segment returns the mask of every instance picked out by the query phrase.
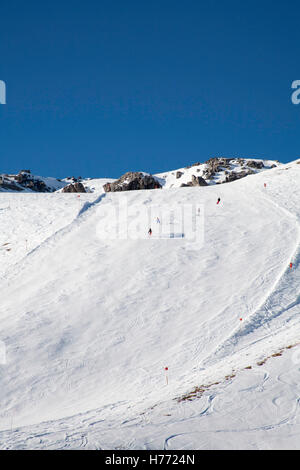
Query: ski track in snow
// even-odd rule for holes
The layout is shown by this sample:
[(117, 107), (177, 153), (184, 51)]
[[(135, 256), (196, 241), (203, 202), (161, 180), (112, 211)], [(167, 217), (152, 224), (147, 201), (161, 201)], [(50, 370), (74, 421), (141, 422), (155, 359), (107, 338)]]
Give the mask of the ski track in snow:
[(26, 253), (25, 257), (18, 261), (17, 263), (10, 266), (3, 276), (3, 279), (9, 278), (10, 280), (14, 275), (19, 274), (23, 266), (30, 262), (30, 257), (34, 255), (35, 256), (39, 256), (39, 251), (45, 248), (48, 249), (53, 247), (59, 238), (63, 238), (65, 234), (71, 231), (73, 227), (77, 225), (81, 221), (81, 217), (90, 209), (100, 203), (106, 197), (106, 193), (99, 195), (93, 202), (86, 201), (78, 213), (72, 221), (55, 232), (48, 237), (34, 248), (27, 253)]
[[(268, 200), (276, 207), (294, 221), (297, 227), (298, 237), (292, 252), (288, 257), (281, 270), (273, 286), (261, 303), (259, 307), (255, 309), (255, 311), (249, 315), (243, 323), (242, 327), (236, 328), (227, 340), (217, 348), (213, 355), (213, 359), (208, 358), (204, 364), (209, 365), (214, 363), (228, 355), (232, 354), (233, 350), (238, 349), (239, 342), (244, 338), (248, 340), (246, 344), (243, 344), (243, 349), (248, 348), (250, 344), (251, 334), (258, 329), (267, 329), (267, 334), (263, 333), (259, 339), (254, 341), (262, 341), (267, 337), (274, 336), (278, 330), (275, 324), (276, 331), (272, 326), (272, 321), (295, 307), (300, 305), (300, 293), (295, 292), (294, 285), (300, 285), (300, 224), (298, 218), (289, 211), (279, 205), (268, 196)], [(285, 328), (287, 323), (297, 317), (300, 312), (300, 307), (291, 317), (286, 319), (281, 329)], [(292, 259), (293, 263), (292, 271), (289, 266)], [(288, 299), (291, 297), (295, 299), (291, 303)], [(294, 280), (291, 284), (291, 276)]]

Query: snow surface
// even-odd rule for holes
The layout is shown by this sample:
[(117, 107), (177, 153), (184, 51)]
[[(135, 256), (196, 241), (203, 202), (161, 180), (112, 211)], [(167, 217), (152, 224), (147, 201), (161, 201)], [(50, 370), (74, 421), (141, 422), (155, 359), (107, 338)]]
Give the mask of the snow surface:
[[(298, 317), (300, 312), (299, 196), (300, 164), (293, 162), (228, 184), (206, 187), (91, 194), (0, 194), (0, 280), (1, 284), (0, 337), (6, 348), (6, 363), (0, 364), (0, 449), (59, 449), (63, 448), (118, 449), (243, 449), (300, 448), (299, 386), (300, 372), (300, 330)], [(193, 207), (193, 215), (181, 224), (179, 211)], [(194, 223), (201, 236), (192, 237)], [(168, 220), (168, 212), (173, 208), (174, 221)], [(154, 232), (151, 238), (147, 234), (150, 224)], [(195, 387), (203, 391), (197, 395)]]

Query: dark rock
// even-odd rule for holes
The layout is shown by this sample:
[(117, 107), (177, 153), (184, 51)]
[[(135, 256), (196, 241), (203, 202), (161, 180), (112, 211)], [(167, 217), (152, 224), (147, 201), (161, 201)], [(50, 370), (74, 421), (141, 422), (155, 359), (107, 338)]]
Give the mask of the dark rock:
[(62, 191), (62, 192), (67, 193), (86, 193), (85, 187), (84, 187), (82, 183), (78, 182), (73, 183), (75, 184), (70, 184), (64, 187)]
[(197, 176), (193, 175), (192, 178), (192, 186), (207, 186), (208, 184), (205, 180), (205, 179), (199, 176)]
[(0, 176), (0, 189), (3, 189), (13, 191), (21, 191), (24, 189), (13, 182), (14, 181), (9, 180), (4, 176)]
[(238, 172), (230, 172), (226, 177), (224, 183), (225, 181), (225, 183), (234, 181), (245, 177), (254, 173), (252, 170), (248, 169), (249, 170), (246, 170)]
[(206, 166), (206, 168), (203, 173), (203, 175), (206, 179), (210, 179), (214, 177), (216, 173), (223, 170), (225, 168), (230, 168), (230, 163), (231, 159), (225, 158), (219, 158), (215, 157), (210, 159), (205, 162)]
[(177, 171), (176, 174), (176, 179), (179, 179), (184, 173), (180, 171)]
[(146, 175), (140, 172), (127, 172), (116, 181), (111, 183), (106, 183), (103, 187), (105, 192), (109, 192), (126, 191), (135, 190), (154, 189), (161, 188), (161, 184), (151, 175)]
[(181, 184), (180, 188), (181, 187), (195, 187), (206, 186), (209, 184), (201, 177), (200, 177), (193, 175), (192, 177), (192, 181), (189, 181), (191, 182)]
[(264, 167), (264, 165), (263, 161), (257, 161), (251, 160), (246, 162), (247, 166), (251, 168), (260, 169)]

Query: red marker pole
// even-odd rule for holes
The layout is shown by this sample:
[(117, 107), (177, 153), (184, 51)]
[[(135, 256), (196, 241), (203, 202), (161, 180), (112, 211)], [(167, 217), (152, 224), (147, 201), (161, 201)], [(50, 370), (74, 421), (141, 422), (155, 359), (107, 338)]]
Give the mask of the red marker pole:
[(166, 377), (166, 383), (168, 386), (168, 367), (165, 367)]

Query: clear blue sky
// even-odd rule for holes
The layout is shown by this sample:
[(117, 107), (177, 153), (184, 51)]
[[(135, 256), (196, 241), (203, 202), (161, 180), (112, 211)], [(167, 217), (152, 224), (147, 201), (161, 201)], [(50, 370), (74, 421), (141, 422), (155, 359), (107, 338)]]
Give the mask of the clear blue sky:
[(300, 1), (290, 1), (174, 0), (89, 0), (15, 1), (1, 2), (0, 35), (0, 79), (7, 83), (7, 105), (0, 105), (0, 172), (11, 172), (28, 167), (36, 174), (61, 177), (70, 175), (116, 177), (129, 170), (142, 170), (154, 173), (180, 167), (215, 156), (242, 156), (277, 159), (286, 162), (300, 157), (300, 107), (291, 103), (291, 82), (300, 78)]

